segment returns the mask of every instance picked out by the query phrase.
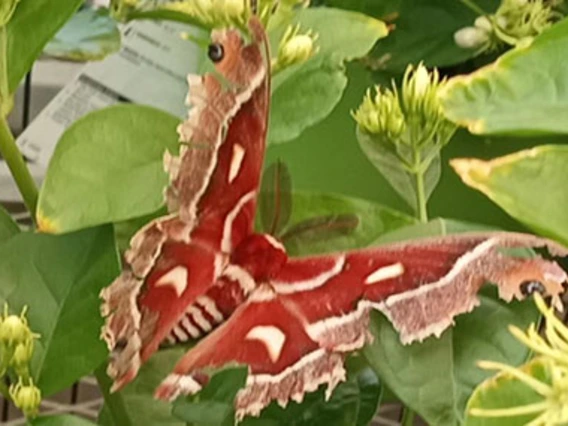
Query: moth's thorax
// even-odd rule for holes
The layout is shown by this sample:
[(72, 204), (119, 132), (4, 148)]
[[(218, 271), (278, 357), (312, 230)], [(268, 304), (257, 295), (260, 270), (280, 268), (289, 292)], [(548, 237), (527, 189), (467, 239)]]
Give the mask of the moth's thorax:
[(260, 282), (265, 281), (275, 276), (281, 269), (287, 261), (288, 257), (284, 246), (275, 238), (267, 234), (253, 234), (248, 237), (237, 246), (231, 258), (231, 263), (238, 265), (244, 269), (253, 277), (256, 282)]

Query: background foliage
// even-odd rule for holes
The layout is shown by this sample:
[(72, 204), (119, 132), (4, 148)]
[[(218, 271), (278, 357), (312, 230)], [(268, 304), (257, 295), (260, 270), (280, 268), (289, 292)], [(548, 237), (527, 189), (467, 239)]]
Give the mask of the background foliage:
[[(470, 1), (420, 0), (322, 0), (284, 20), (318, 32), (319, 52), (306, 62), (289, 67), (274, 78), (269, 140), (258, 227), (276, 232), (295, 256), (486, 228), (534, 231), (568, 244), (566, 174), (566, 49), (568, 45), (568, 22), (563, 19), (530, 42), (509, 51), (482, 52), (457, 46), (454, 32), (473, 23), (480, 12), (493, 13), (501, 3), (495, 0)], [(134, 231), (162, 211), (162, 190), (167, 178), (161, 169), (163, 151), (177, 149), (176, 119), (160, 111), (136, 105), (122, 105), (88, 115), (69, 128), (59, 142), (40, 193), (36, 220), (40, 229), (56, 236), (21, 230), (0, 208), (0, 298), (16, 312), (27, 304), (29, 324), (41, 334), (32, 361), (33, 377), (45, 396), (55, 393), (94, 370), (106, 397), (99, 425), (167, 425), (224, 426), (232, 423), (232, 398), (245, 379), (243, 369), (221, 371), (197, 398), (178, 400), (174, 406), (152, 400), (153, 389), (184, 349), (163, 350), (144, 366), (136, 381), (121, 392), (110, 395), (103, 365), (107, 352), (99, 338), (98, 292), (119, 273), (119, 254)], [(490, 290), (482, 294), (482, 305), (474, 314), (461, 316), (454, 328), (421, 344), (402, 346), (389, 323), (378, 314), (373, 315), (372, 330), (376, 342), (348, 361), (348, 381), (339, 386), (330, 401), (324, 402), (321, 390), (284, 409), (271, 405), (259, 419), (246, 419), (246, 426), (309, 425), (368, 425), (380, 402), (385, 389), (432, 425), (486, 424), (467, 418), (466, 404), (474, 389), (489, 375), (475, 366), (475, 360), (490, 359), (518, 365), (528, 360), (529, 351), (513, 340), (504, 327), (508, 323), (524, 328), (538, 317), (531, 304), (502, 304)], [(441, 177), (428, 205), (431, 221), (419, 224), (401, 196), (373, 166), (357, 144), (355, 122), (350, 115), (372, 84), (390, 85), (392, 77), (398, 83), (407, 64), (420, 62), (440, 68), (449, 81), (440, 96), (446, 117), (466, 128), (458, 130), (441, 154)], [(79, 7), (81, 0), (21, 0), (11, 20), (0, 31), (0, 100), (4, 110), (16, 88), (46, 44)], [(46, 49), (52, 55), (85, 60), (116, 49), (116, 28), (100, 15), (77, 15)], [(274, 225), (272, 208), (274, 182), (284, 183), (285, 219)], [(85, 426), (92, 423), (70, 416), (35, 418), (33, 425)], [(470, 405), (491, 404), (495, 390), (486, 386), (474, 391)], [(512, 401), (524, 397), (510, 380), (499, 378), (495, 382)], [(84, 21), (95, 22), (76, 47), (66, 31), (85, 30)], [(282, 24), (271, 31), (273, 48), (285, 28)], [(9, 141), (3, 138), (1, 152), (9, 160)], [(155, 12), (151, 15), (179, 19), (179, 15)], [(536, 374), (542, 374), (538, 364), (531, 364)], [(285, 165), (275, 173), (274, 163)], [(519, 418), (506, 424), (523, 424)]]

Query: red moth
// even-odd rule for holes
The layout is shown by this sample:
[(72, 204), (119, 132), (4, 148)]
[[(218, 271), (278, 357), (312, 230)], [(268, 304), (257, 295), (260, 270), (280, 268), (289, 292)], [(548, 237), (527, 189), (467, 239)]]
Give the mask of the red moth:
[(345, 376), (344, 357), (371, 340), (368, 327), (370, 309), (382, 311), (399, 331), (404, 344), (441, 334), (458, 314), (470, 311), (478, 304), (477, 291), (487, 281), (495, 283), (503, 300), (520, 299), (535, 291), (552, 296), (555, 304), (567, 277), (557, 264), (539, 258), (523, 259), (505, 256), (500, 248), (547, 246), (553, 255), (567, 255), (567, 250), (550, 242), (528, 235), (506, 233), (468, 234), (400, 243), (343, 253), (303, 258), (288, 258), (282, 244), (270, 235), (254, 234), (253, 225), (266, 137), (270, 90), (266, 34), (256, 18), (250, 20), (251, 43), (246, 45), (236, 30), (215, 32), (208, 53), (224, 83), (211, 74), (189, 77), (189, 102), (193, 107), (179, 131), (183, 144), (179, 158), (166, 155), (164, 164), (172, 179), (165, 195), (171, 214), (153, 221), (136, 233), (126, 254), (126, 267), (120, 276), (102, 292), (105, 326), (102, 333), (111, 351), (108, 373), (114, 380), (114, 391), (133, 380), (142, 364), (165, 342), (176, 343), (207, 335), (185, 355), (157, 389), (156, 397), (166, 399), (198, 392), (207, 381), (204, 369), (236, 362), (249, 365), (248, 381), (235, 400), (237, 416), (257, 415), (274, 399), (284, 406), (291, 399), (298, 401), (322, 384), (328, 384), (328, 395)]

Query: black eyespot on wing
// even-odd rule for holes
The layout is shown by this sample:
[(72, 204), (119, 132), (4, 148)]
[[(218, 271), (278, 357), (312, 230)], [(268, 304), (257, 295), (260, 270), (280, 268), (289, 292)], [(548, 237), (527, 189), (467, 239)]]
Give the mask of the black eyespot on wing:
[(524, 281), (520, 286), (521, 293), (525, 296), (529, 296), (535, 293), (545, 294), (545, 289), (544, 285), (540, 282), (535, 280), (532, 280), (528, 281)]
[(224, 50), (223, 45), (222, 45), (218, 43), (213, 43), (208, 46), (208, 56), (211, 60), (212, 62), (216, 63), (222, 60), (224, 56)]

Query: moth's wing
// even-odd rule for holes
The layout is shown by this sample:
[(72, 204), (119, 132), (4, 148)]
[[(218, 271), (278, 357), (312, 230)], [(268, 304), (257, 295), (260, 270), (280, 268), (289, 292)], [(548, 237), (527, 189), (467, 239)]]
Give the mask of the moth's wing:
[(227, 252), (252, 231), (258, 190), (265, 149), (269, 102), (269, 75), (263, 51), (266, 42), (264, 31), (257, 20), (251, 20), (253, 43), (244, 46), (241, 36), (235, 31), (213, 32), (213, 42), (223, 45), (224, 58), (214, 65), (223, 78), (222, 82), (212, 74), (202, 76), (190, 75), (188, 103), (192, 106), (187, 120), (179, 126), (178, 130), (182, 144), (180, 157), (165, 156), (166, 168), (170, 175), (170, 184), (166, 191), (166, 196), (170, 210), (178, 212), (181, 219), (190, 223), (198, 219), (203, 225), (199, 235), (213, 235), (217, 237), (227, 225), (234, 228), (233, 241), (223, 241), (220, 250)]
[[(386, 315), (400, 334), (402, 343), (420, 341), (432, 335), (439, 335), (452, 324), (455, 316), (472, 310), (479, 304), (477, 292), (487, 282), (498, 286), (500, 297), (507, 301), (525, 298), (524, 285), (532, 281), (541, 283), (543, 294), (552, 296), (554, 305), (561, 306), (559, 296), (567, 279), (566, 273), (555, 263), (538, 257), (524, 258), (514, 256), (505, 250), (516, 248), (533, 248), (547, 246), (554, 255), (568, 255), (566, 249), (549, 241), (528, 235), (509, 233), (465, 234), (393, 244), (335, 255), (301, 259), (290, 262), (272, 284), (278, 294), (296, 305), (309, 324), (310, 334), (323, 346), (331, 348), (337, 347), (356, 348), (362, 340), (365, 332), (357, 323), (371, 307)], [(333, 267), (316, 279), (306, 280), (298, 279), (299, 271), (310, 270), (310, 263), (335, 262)]]
[(501, 248), (549, 246), (555, 254), (566, 255), (566, 250), (535, 237), (516, 234), (492, 234), (488, 235), (464, 235), (397, 244), (333, 255), (292, 259), (270, 283), (260, 286), (229, 320), (187, 353), (157, 390), (157, 398), (172, 398), (181, 393), (195, 393), (203, 387), (203, 371), (234, 363), (248, 364), (250, 368), (246, 386), (236, 397), (237, 416), (256, 415), (274, 399), (283, 405), (290, 399), (301, 400), (304, 394), (327, 382), (329, 391), (344, 378), (343, 358), (346, 353), (359, 349), (371, 338), (368, 331), (369, 313), (374, 307), (386, 314), (399, 331), (404, 342), (421, 340), (432, 334), (438, 335), (452, 323), (454, 316), (472, 309), (477, 305), (477, 291), (487, 281), (495, 283), (504, 299), (523, 298), (522, 282), (537, 281), (542, 284), (544, 293), (557, 298), (567, 277), (557, 264), (538, 258), (514, 258), (501, 252)]
[(330, 392), (336, 384), (345, 379), (342, 354), (322, 349), (306, 332), (304, 319), (298, 315), (294, 308), (279, 298), (269, 286), (263, 285), (253, 292), (248, 301), (237, 309), (228, 321), (202, 340), (182, 358), (172, 372), (162, 383), (156, 392), (156, 397), (163, 399), (173, 399), (181, 394), (192, 394), (198, 392), (205, 382), (203, 373), (208, 369), (236, 363), (249, 365), (249, 372), (246, 388), (240, 391), (235, 402), (238, 419), (248, 415), (256, 415), (274, 399), (284, 406), (291, 399), (301, 401), (305, 392), (315, 391), (320, 384), (329, 383)]
[[(100, 293), (103, 300), (102, 312), (106, 319), (102, 334), (111, 352), (108, 372), (115, 380), (114, 389), (119, 388), (133, 379), (141, 365), (175, 329), (190, 311), (199, 320), (208, 314), (205, 308), (216, 308), (207, 297), (226, 271), (228, 256), (236, 245), (252, 231), (256, 196), (264, 151), (268, 105), (267, 71), (262, 53), (264, 32), (257, 20), (251, 22), (254, 38), (253, 43), (245, 46), (238, 31), (232, 30), (213, 33), (214, 42), (223, 44), (225, 58), (215, 65), (221, 76), (230, 83), (228, 89), (213, 75), (190, 77), (190, 98), (194, 106), (187, 121), (178, 128), (182, 141), (186, 142), (178, 159), (166, 154), (165, 162), (172, 181), (166, 195), (174, 214), (151, 222), (133, 237), (130, 248), (125, 254), (125, 270), (112, 284)], [(210, 329), (205, 321), (197, 325), (204, 333)], [(243, 295), (235, 295), (234, 303)]]

